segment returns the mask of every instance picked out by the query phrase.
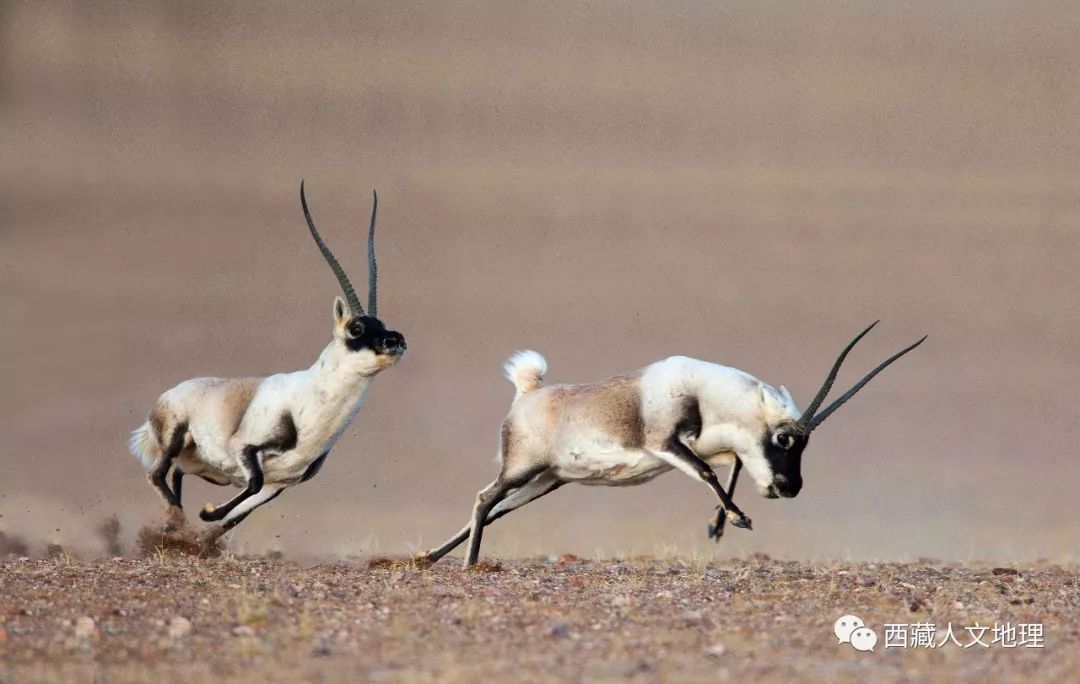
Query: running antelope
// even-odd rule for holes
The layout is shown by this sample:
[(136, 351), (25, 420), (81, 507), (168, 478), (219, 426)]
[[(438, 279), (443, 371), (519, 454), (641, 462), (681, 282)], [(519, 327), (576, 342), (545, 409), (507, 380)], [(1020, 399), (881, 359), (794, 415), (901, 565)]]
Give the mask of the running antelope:
[[(815, 397), (805, 411), (800, 411), (784, 386), (777, 389), (740, 370), (688, 357), (671, 357), (634, 372), (592, 384), (544, 385), (547, 362), (536, 351), (520, 351), (506, 363), (505, 372), (517, 391), (502, 428), (499, 455), (501, 470), (497, 478), (478, 493), (470, 522), (444, 544), (421, 555), (420, 559), (434, 563), (469, 538), (466, 567), (477, 563), (484, 526), (571, 481), (589, 485), (622, 486), (642, 484), (674, 468), (707, 485), (721, 502), (708, 527), (709, 538), (720, 539), (726, 519), (739, 528), (751, 529), (751, 522), (732, 501), (738, 475), (744, 466), (765, 498), (795, 497), (802, 488), (801, 457), (812, 431), (886, 367), (922, 343), (925, 337), (884, 361), (825, 409), (819, 411), (847, 354), (878, 322), (873, 323), (853, 339), (840, 354)], [(726, 487), (720, 485), (713, 468), (721, 463), (730, 465)]]
[[(199, 378), (185, 381), (161, 395), (144, 424), (132, 432), (129, 447), (147, 469), (149, 482), (168, 507), (181, 509), (181, 483), (188, 472), (217, 485), (243, 487), (237, 496), (222, 505), (206, 504), (199, 514), (203, 521), (220, 522), (223, 530), (230, 530), (258, 507), (270, 501), (288, 487), (309, 480), (317, 474), (334, 446), (356, 415), (375, 375), (396, 363), (407, 349), (403, 334), (387, 329), (377, 315), (377, 270), (374, 243), (377, 197), (374, 193), (368, 237), (369, 292), (367, 312), (362, 306), (347, 275), (316, 229), (301, 182), (300, 193), (303, 212), (312, 237), (337, 279), (346, 298), (336, 297), (332, 309), (333, 337), (309, 369), (255, 378)], [(171, 468), (171, 486), (166, 482)]]

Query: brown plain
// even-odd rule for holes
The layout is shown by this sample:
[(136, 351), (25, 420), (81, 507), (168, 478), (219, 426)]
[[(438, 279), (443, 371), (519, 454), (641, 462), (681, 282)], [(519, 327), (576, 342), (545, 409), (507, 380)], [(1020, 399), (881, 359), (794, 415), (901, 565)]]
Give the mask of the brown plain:
[[(1076, 675), (1080, 345), (1080, 41), (1080, 5), (1061, 1), (966, 3), (517, 3), (74, 3), (0, 3), (0, 552), (0, 681), (294, 680), (369, 681), (583, 680), (698, 681), (1063, 681)], [(476, 491), (494, 477), (499, 428), (513, 394), (500, 366), (515, 349), (533, 347), (548, 356), (551, 382), (596, 382), (677, 353), (739, 366), (806, 402), (844, 342), (877, 317), (885, 320), (852, 354), (837, 389), (925, 332), (929, 342), (884, 373), (815, 435), (804, 460), (805, 489), (796, 500), (766, 501), (744, 486), (735, 498), (755, 523), (753, 533), (731, 528), (717, 547), (705, 540), (714, 501), (705, 488), (676, 473), (631, 489), (566, 487), (497, 523), (485, 537), (486, 571), (464, 573), (450, 560), (425, 571), (392, 559), (369, 566), (351, 556), (405, 555), (439, 542), (468, 518)], [(409, 339), (408, 356), (378, 379), (359, 417), (315, 480), (290, 490), (231, 534), (226, 557), (77, 560), (132, 547), (134, 530), (160, 517), (160, 504), (124, 443), (163, 390), (191, 376), (257, 376), (309, 366), (329, 337), (336, 284), (306, 232), (297, 195), (302, 177), (319, 228), (360, 284), (371, 187), (380, 190), (380, 313)], [(851, 611), (879, 629), (885, 622), (1044, 622), (1047, 648), (859, 653), (834, 643), (831, 621)], [(184, 496), (190, 512), (226, 493), (189, 477)], [(175, 544), (196, 549), (208, 539), (182, 527)], [(284, 561), (250, 556), (284, 550)], [(1020, 572), (995, 574), (985, 560)]]
[[(715, 553), (724, 558), (762, 551), (779, 558), (916, 558), (1076, 561), (1077, 524), (1080, 229), (1080, 52), (1077, 5), (1061, 2), (945, 6), (931, 2), (829, 8), (798, 4), (594, 3), (508, 8), (501, 3), (424, 6), (385, 2), (317, 9), (299, 5), (160, 3), (125, 5), (43, 2), (0, 8), (0, 435), (0, 526), (32, 541), (90, 553), (93, 526), (116, 512), (129, 532), (159, 514), (159, 503), (124, 443), (164, 389), (192, 376), (254, 376), (308, 366), (329, 338), (335, 282), (305, 231), (297, 194), (302, 177), (319, 227), (360, 284), (371, 187), (380, 190), (381, 314), (410, 340), (406, 359), (380, 377), (360, 415), (317, 478), (260, 510), (230, 539), (235, 552), (319, 555), (407, 553), (439, 541), (467, 519), (476, 491), (494, 477), (499, 427), (513, 394), (500, 366), (514, 349), (533, 347), (548, 356), (551, 382), (596, 382), (677, 352), (726, 363), (787, 387), (804, 404), (844, 342), (874, 318), (885, 320), (851, 355), (837, 389), (892, 351), (928, 332), (928, 343), (887, 371), (816, 434), (805, 456), (806, 487), (795, 501), (766, 501), (746, 487), (736, 499), (756, 523), (754, 533), (731, 529), (718, 548), (705, 539), (713, 502), (706, 488), (674, 473), (638, 489), (566, 488), (497, 523), (485, 540), (491, 557), (572, 552), (590, 555)], [(224, 491), (193, 481), (184, 494), (190, 511)]]

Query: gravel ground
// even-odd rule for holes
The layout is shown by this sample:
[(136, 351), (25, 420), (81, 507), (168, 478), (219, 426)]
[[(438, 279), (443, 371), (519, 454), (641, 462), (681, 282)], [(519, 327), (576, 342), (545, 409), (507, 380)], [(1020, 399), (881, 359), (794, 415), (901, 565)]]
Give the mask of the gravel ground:
[[(492, 677), (526, 681), (727, 681), (924, 681), (1066, 681), (1080, 673), (1080, 570), (1052, 565), (1000, 568), (922, 562), (873, 564), (782, 562), (760, 557), (737, 561), (638, 558), (611, 560), (559, 559), (499, 561), (465, 572), (454, 558), (427, 569), (396, 559), (351, 559), (305, 564), (281, 558), (227, 556), (209, 559), (169, 556), (82, 561), (62, 556), (48, 560), (13, 558), (0, 562), (0, 681), (421, 681), (475, 681)], [(942, 629), (950, 621), (961, 643), (971, 641), (963, 626), (1042, 623), (1044, 648), (961, 647), (952, 643), (939, 649), (886, 649), (880, 640), (874, 652), (861, 653), (833, 636), (833, 622), (843, 614), (857, 614), (882, 637), (884, 623), (933, 622)]]

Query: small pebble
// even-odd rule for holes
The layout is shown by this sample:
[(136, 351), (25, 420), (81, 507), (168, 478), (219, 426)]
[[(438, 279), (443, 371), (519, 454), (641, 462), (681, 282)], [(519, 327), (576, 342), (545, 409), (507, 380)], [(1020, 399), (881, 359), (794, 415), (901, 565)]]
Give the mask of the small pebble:
[(171, 618), (168, 629), (168, 634), (171, 639), (178, 640), (183, 638), (192, 632), (192, 623), (187, 618), (180, 616)]
[(556, 637), (567, 637), (569, 634), (569, 625), (566, 623), (557, 623), (551, 627), (550, 631), (550, 635)]
[(81, 616), (75, 622), (74, 634), (76, 638), (83, 639), (89, 639), (94, 635), (95, 629), (95, 622), (93, 618), (88, 616)]

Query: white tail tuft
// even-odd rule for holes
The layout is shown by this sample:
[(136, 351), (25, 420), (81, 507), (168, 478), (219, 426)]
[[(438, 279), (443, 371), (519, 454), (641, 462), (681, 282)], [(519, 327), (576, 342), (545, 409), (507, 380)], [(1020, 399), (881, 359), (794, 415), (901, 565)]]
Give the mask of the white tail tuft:
[(543, 356), (536, 351), (528, 350), (523, 350), (515, 353), (505, 364), (504, 371), (507, 378), (515, 385), (518, 396), (537, 389), (543, 385), (544, 375), (547, 370), (547, 363)]
[(149, 422), (146, 422), (131, 433), (128, 445), (131, 453), (140, 460), (145, 469), (149, 469), (157, 459), (160, 450)]

